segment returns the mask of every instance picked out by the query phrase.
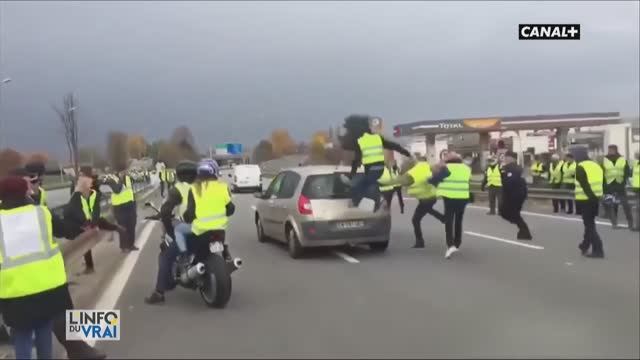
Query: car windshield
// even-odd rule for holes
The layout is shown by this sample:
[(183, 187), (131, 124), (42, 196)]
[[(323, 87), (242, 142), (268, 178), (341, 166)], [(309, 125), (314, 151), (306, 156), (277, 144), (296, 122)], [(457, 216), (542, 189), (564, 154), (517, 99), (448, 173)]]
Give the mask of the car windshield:
[[(343, 183), (340, 178), (341, 174), (347, 175), (347, 172), (337, 172), (332, 174), (312, 175), (307, 177), (302, 193), (306, 197), (310, 199), (345, 199), (350, 198), (349, 186)], [(353, 178), (357, 180), (362, 174), (358, 174)]]

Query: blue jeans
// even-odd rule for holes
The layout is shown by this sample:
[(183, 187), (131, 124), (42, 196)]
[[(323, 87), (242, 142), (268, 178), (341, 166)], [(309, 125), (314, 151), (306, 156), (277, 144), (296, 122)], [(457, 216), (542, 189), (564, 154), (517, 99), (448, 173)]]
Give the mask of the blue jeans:
[(179, 223), (174, 226), (175, 241), (178, 248), (181, 253), (185, 253), (187, 250), (187, 242), (186, 237), (191, 231), (191, 225), (187, 223)]
[(171, 269), (172, 271), (172, 265), (175, 261), (178, 255), (179, 251), (175, 242), (172, 242), (169, 247), (165, 248), (159, 253), (158, 262), (158, 268), (156, 286), (156, 291), (163, 293), (166, 291), (172, 290), (176, 286), (175, 279), (173, 279)]
[(381, 165), (379, 169), (375, 168), (366, 170), (363, 176), (362, 176), (352, 184), (351, 191), (353, 206), (358, 206), (363, 197), (368, 197), (375, 201), (377, 209), (379, 204), (380, 196), (378, 180), (382, 175), (385, 169)]
[(34, 332), (35, 334), (35, 343), (38, 359), (52, 359), (52, 338), (53, 324), (52, 320), (48, 320), (29, 329), (11, 329), (14, 346), (16, 359), (31, 359), (32, 348), (34, 344)]

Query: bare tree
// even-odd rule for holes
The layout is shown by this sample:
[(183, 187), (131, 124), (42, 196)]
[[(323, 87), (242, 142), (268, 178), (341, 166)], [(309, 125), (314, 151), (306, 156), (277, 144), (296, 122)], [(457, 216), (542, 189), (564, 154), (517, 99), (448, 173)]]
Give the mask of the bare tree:
[(79, 167), (78, 146), (78, 124), (75, 116), (78, 104), (73, 93), (69, 93), (63, 97), (63, 110), (53, 105), (53, 109), (56, 111), (64, 129), (65, 138), (69, 154), (69, 161), (72, 165), (74, 170), (74, 174), (78, 174)]

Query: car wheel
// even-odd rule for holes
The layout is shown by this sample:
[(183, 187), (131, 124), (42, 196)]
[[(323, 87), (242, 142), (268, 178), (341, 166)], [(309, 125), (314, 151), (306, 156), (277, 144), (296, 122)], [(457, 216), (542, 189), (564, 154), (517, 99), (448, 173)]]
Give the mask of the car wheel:
[(259, 217), (256, 220), (256, 228), (258, 240), (259, 242), (263, 243), (267, 241), (267, 237), (265, 236), (264, 231), (261, 220)]
[(295, 230), (290, 226), (287, 233), (287, 239), (288, 251), (291, 258), (296, 259), (300, 258), (303, 254), (303, 250), (302, 246), (299, 241), (298, 236)]
[(369, 245), (370, 250), (374, 252), (383, 252), (387, 250), (389, 243), (388, 239), (387, 241), (383, 242), (371, 243)]

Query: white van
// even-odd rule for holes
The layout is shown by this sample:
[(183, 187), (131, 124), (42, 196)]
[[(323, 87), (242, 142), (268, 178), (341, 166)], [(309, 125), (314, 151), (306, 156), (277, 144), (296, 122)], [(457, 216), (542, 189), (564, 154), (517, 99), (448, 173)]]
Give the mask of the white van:
[(249, 190), (262, 192), (262, 179), (260, 167), (254, 164), (250, 164), (246, 165), (242, 164), (238, 164), (233, 167), (231, 177), (232, 175), (231, 188), (232, 192), (237, 192), (245, 190)]

